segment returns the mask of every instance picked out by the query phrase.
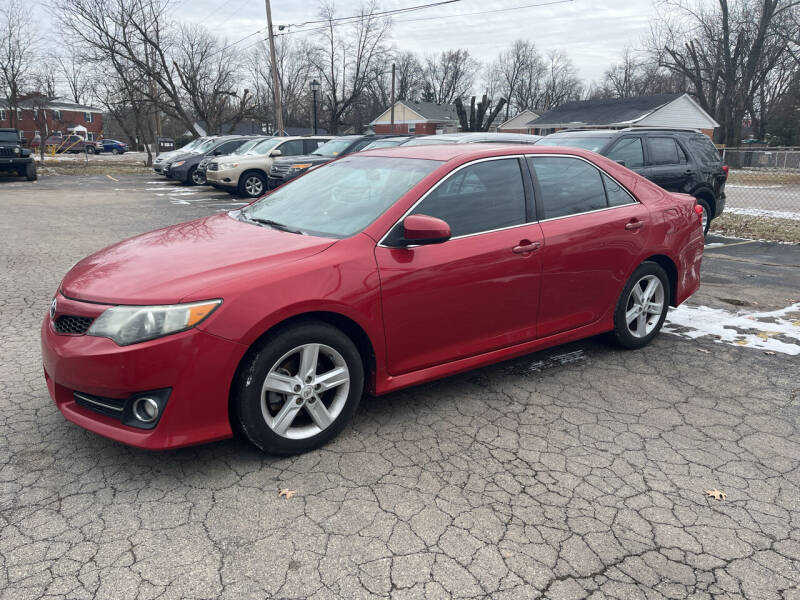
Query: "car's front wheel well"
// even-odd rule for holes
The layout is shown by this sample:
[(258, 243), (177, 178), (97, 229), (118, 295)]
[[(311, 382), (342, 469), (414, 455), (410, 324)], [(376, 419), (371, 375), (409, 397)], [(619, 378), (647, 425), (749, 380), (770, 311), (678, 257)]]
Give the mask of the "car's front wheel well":
[(669, 280), (669, 292), (670, 300), (669, 304), (672, 306), (677, 306), (676, 302), (677, 292), (677, 278), (678, 280), (677, 268), (672, 259), (665, 255), (654, 255), (647, 258), (644, 262), (653, 262), (659, 264), (666, 273)]
[(255, 340), (240, 361), (231, 385), (229, 396), (229, 417), (231, 425), (236, 432), (236, 423), (232, 410), (232, 401), (236, 383), (244, 366), (249, 364), (252, 354), (262, 348), (266, 340), (280, 332), (299, 325), (311, 322), (322, 322), (337, 328), (350, 338), (355, 345), (361, 357), (364, 368), (364, 379), (368, 389), (371, 385), (375, 368), (375, 355), (373, 346), (369, 337), (362, 327), (353, 320), (339, 313), (324, 311), (314, 311), (293, 316), (272, 326)]

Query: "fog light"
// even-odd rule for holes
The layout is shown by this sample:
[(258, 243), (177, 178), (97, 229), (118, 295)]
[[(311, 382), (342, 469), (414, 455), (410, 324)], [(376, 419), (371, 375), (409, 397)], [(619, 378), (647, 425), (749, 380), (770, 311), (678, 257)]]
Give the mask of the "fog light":
[(149, 397), (140, 397), (135, 400), (132, 408), (134, 416), (139, 420), (145, 423), (151, 423), (157, 419), (159, 412), (159, 405), (157, 401)]

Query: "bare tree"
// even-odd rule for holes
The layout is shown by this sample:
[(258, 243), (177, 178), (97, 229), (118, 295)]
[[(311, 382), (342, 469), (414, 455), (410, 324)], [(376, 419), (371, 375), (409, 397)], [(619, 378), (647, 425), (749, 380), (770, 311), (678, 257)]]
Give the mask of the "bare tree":
[(542, 60), (533, 42), (527, 40), (519, 39), (512, 44), (510, 48), (500, 53), (497, 60), (490, 64), (488, 78), (491, 90), (510, 100), (505, 107), (505, 120), (509, 118), (511, 110), (519, 111), (532, 107), (528, 105), (520, 106), (517, 101), (528, 96), (521, 90), (525, 88), (532, 89), (532, 79), (540, 80), (543, 68)]
[(492, 101), (485, 93), (480, 101), (476, 105), (475, 96), (471, 96), (470, 109), (468, 114), (463, 105), (461, 98), (456, 98), (454, 103), (462, 131), (481, 132), (487, 131), (498, 115), (506, 103), (505, 97), (500, 99), (494, 109), (490, 111)]
[(540, 99), (537, 103), (537, 108), (548, 110), (556, 107), (566, 102), (579, 99), (582, 91), (582, 84), (571, 61), (563, 51), (555, 50), (548, 53), (543, 82), (543, 89)]
[(323, 101), (327, 109), (329, 133), (338, 133), (345, 117), (365, 90), (374, 66), (388, 51), (386, 41), (391, 25), (390, 19), (377, 15), (377, 5), (373, 0), (366, 4), (362, 5), (358, 17), (343, 24), (336, 20), (336, 12), (333, 3), (325, 2), (320, 6), (320, 16), (325, 22), (324, 29), (311, 57), (314, 70), (320, 74), (323, 86)]
[(467, 49), (447, 50), (438, 55), (426, 57), (423, 70), (424, 80), (424, 86), (423, 99), (440, 104), (451, 104), (456, 98), (465, 97), (471, 92), (480, 65), (478, 61), (471, 57)]
[(5, 89), (10, 105), (10, 122), (13, 127), (19, 127), (17, 116), (20, 97), (33, 74), (35, 63), (35, 49), (32, 44), (35, 39), (33, 18), (29, 4), (20, 0), (5, 0), (0, 7), (0, 82)]
[(91, 85), (89, 81), (89, 75), (90, 71), (87, 67), (87, 63), (81, 53), (77, 48), (67, 49), (66, 54), (55, 55), (54, 62), (63, 78), (66, 83), (70, 99), (79, 104), (85, 104), (87, 100)]

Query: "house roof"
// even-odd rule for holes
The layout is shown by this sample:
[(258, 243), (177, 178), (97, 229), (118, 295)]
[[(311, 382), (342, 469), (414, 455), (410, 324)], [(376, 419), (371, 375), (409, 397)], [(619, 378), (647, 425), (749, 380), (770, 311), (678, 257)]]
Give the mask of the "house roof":
[(631, 124), (645, 117), (663, 106), (686, 94), (678, 93), (624, 98), (598, 99), (583, 101), (575, 101), (566, 103), (528, 122), (528, 126), (542, 128), (576, 126), (601, 126)]
[(538, 118), (540, 115), (529, 109), (526, 109), (499, 125), (497, 129), (514, 129), (527, 128), (529, 122), (534, 119)]
[[(395, 108), (399, 105), (405, 106), (409, 110), (417, 114), (425, 122), (447, 123), (459, 121), (455, 106), (450, 104), (439, 104), (432, 102), (422, 102), (407, 100), (398, 100), (395, 104)], [(372, 121), (371, 125), (377, 123), (383, 118), (388, 118), (391, 106), (380, 114), (376, 119)], [(418, 120), (416, 120), (404, 122), (418, 122)]]
[[(44, 104), (45, 108), (78, 112), (85, 112), (102, 113), (103, 109), (73, 102), (64, 98), (50, 98), (44, 100)], [(22, 98), (18, 102), (18, 106), (23, 109), (28, 109), (41, 107), (43, 95), (35, 95)], [(8, 98), (0, 98), (0, 108), (10, 108), (10, 102)]]

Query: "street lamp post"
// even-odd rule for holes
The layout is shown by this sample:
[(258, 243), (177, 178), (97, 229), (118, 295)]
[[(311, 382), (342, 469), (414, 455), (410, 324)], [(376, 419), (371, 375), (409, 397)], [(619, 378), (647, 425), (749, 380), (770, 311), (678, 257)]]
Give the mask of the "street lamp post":
[(320, 90), (321, 84), (315, 79), (310, 82), (309, 86), (312, 92), (313, 99), (312, 103), (313, 123), (313, 134), (317, 135), (318, 126), (317, 111), (317, 92)]

